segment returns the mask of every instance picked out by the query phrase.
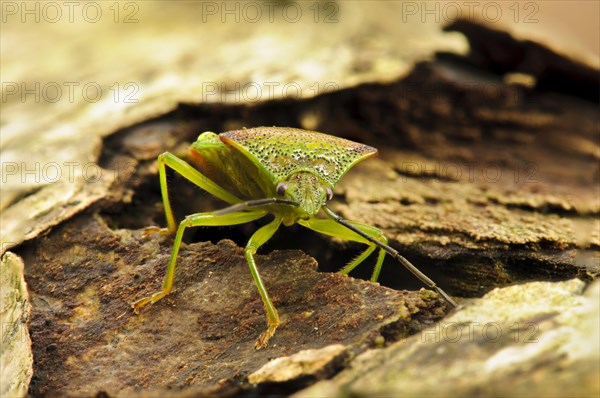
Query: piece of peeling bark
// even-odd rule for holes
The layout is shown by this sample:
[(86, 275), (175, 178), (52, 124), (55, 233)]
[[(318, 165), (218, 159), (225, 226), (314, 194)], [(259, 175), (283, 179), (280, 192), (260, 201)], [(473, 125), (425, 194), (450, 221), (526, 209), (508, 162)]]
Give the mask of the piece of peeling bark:
[(349, 358), (348, 347), (340, 344), (334, 344), (318, 349), (310, 349), (300, 351), (290, 356), (275, 358), (256, 371), (248, 375), (248, 382), (252, 384), (256, 384), (268, 382), (275, 383), (280, 383), (308, 376), (318, 376), (322, 379), (332, 374), (322, 374), (328, 366), (333, 363), (342, 361)]
[(318, 273), (315, 260), (298, 251), (278, 251), (257, 257), (258, 268), (282, 321), (268, 348), (256, 351), (253, 343), (266, 326), (264, 308), (245, 261), (243, 249), (229, 241), (183, 245), (178, 258), (174, 293), (136, 315), (131, 310), (131, 302), (160, 290), (173, 240), (155, 235), (144, 237), (140, 231), (110, 230), (99, 215), (86, 212), (60, 226), (34, 244), (22, 246), (33, 304), (31, 330), (35, 358), (35, 377), (30, 390), (31, 395), (93, 395), (101, 391), (114, 395), (130, 395), (140, 391), (182, 390), (193, 387), (195, 391), (213, 391), (220, 388), (233, 388), (243, 383), (247, 374), (257, 370), (272, 358), (292, 355), (298, 351), (342, 344), (349, 353), (359, 352), (387, 337), (401, 338), (441, 318), (445, 314), (446, 304), (430, 291), (413, 292), (392, 290), (372, 283), (337, 274)]
[(597, 396), (600, 392), (600, 306), (600, 283), (594, 283), (582, 294), (586, 284), (579, 279), (562, 282), (535, 282), (494, 290), (482, 298), (472, 300), (454, 314), (434, 326), (406, 340), (380, 350), (370, 350), (358, 356), (349, 367), (330, 380), (322, 381), (296, 393), (295, 397), (350, 396), (355, 397), (388, 396), (402, 397), (421, 396), (455, 396), (468, 397), (491, 396)]
[(26, 396), (28, 388), (33, 372), (33, 358), (30, 337), (27, 326), (29, 320), (31, 308), (23, 271), (24, 265), (21, 259), (12, 253), (6, 253), (2, 258), (0, 265), (0, 323), (1, 329), (0, 333), (1, 343), (0, 368), (0, 396), (14, 398)]
[[(107, 182), (113, 172), (97, 166), (101, 140), (119, 130), (173, 113), (181, 103), (193, 103), (214, 108), (208, 113), (217, 114), (224, 105), (241, 108), (282, 99), (310, 98), (324, 92), (352, 87), (364, 82), (388, 82), (405, 75), (416, 60), (429, 59), (436, 50), (466, 51), (466, 42), (458, 35), (442, 33), (439, 21), (396, 23), (403, 10), (401, 4), (331, 3), (331, 11), (344, 17), (335, 19), (335, 24), (313, 22), (309, 2), (302, 5), (304, 16), (294, 24), (278, 11), (274, 20), (240, 21), (234, 25), (246, 32), (242, 42), (231, 27), (215, 16), (208, 18), (201, 6), (189, 4), (143, 2), (135, 5), (135, 12), (143, 23), (110, 23), (90, 24), (82, 19), (48, 24), (23, 21), (15, 15), (3, 24), (2, 44), (8, 55), (2, 59), (3, 78), (7, 83), (1, 118), (2, 134), (3, 189), (0, 204), (2, 251), (30, 239), (86, 208), (99, 198), (110, 194)], [(226, 118), (212, 117), (208, 129), (215, 130), (222, 122), (237, 125), (244, 115), (232, 115)], [(44, 82), (57, 86), (57, 98), (48, 100)], [(156, 28), (165, 20), (178, 21), (170, 26), (168, 36)], [(99, 93), (90, 101), (82, 88), (92, 84)], [(19, 82), (31, 82), (32, 91), (21, 91)], [(57, 82), (72, 82), (68, 96), (66, 87)], [(417, 35), (420, 40), (402, 40)], [(266, 47), (278, 50), (264, 52)], [(337, 62), (330, 62), (333, 53)]]
[(495, 29), (490, 26), (473, 22), (468, 20), (458, 20), (445, 27), (445, 31), (463, 33), (469, 42), (470, 51), (466, 58), (470, 64), (483, 69), (490, 69), (499, 74), (519, 74), (529, 76), (536, 89), (543, 91), (553, 91), (584, 98), (597, 103), (600, 99), (600, 80), (598, 76), (599, 59), (591, 54), (580, 54), (572, 53), (565, 55), (565, 48), (561, 49), (553, 42), (546, 42), (534, 41), (527, 37), (513, 33)]

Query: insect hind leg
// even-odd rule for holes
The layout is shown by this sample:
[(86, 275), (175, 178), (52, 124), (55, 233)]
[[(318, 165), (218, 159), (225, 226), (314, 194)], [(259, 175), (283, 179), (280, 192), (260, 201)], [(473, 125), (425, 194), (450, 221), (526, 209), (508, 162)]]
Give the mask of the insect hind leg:
[(175, 233), (177, 229), (175, 220), (171, 206), (168, 191), (166, 172), (166, 165), (200, 188), (230, 204), (240, 203), (242, 200), (226, 190), (186, 162), (168, 151), (158, 156), (157, 160), (161, 192), (167, 223), (167, 228), (150, 227), (145, 229), (143, 233), (148, 234), (158, 232), (164, 235)]

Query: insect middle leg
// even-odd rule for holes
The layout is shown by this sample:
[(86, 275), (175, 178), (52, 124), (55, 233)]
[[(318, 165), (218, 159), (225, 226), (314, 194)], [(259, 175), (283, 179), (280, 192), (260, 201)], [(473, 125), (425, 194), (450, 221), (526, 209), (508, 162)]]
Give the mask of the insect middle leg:
[(194, 184), (211, 194), (221, 199), (230, 204), (242, 202), (243, 201), (226, 190), (186, 162), (168, 151), (158, 156), (158, 166), (160, 185), (167, 224), (167, 228), (149, 227), (144, 230), (144, 234), (158, 232), (164, 235), (175, 233), (177, 227), (169, 199), (166, 170), (167, 165), (176, 172)]
[(163, 282), (162, 290), (151, 296), (139, 300), (133, 304), (134, 311), (137, 312), (144, 306), (148, 304), (154, 303), (170, 293), (172, 289), (177, 257), (185, 229), (189, 227), (200, 226), (220, 226), (235, 225), (249, 222), (261, 218), (268, 213), (264, 210), (254, 210), (256, 211), (237, 212), (219, 215), (212, 212), (199, 213), (187, 216), (179, 225), (175, 238), (169, 264)]

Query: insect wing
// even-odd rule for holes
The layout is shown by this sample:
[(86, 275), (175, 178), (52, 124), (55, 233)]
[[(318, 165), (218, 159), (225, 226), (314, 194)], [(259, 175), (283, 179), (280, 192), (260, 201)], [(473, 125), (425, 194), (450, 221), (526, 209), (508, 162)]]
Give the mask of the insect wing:
[(264, 189), (262, 181), (259, 175), (259, 168), (251, 163), (247, 158), (240, 156), (238, 151), (226, 145), (220, 140), (219, 136), (211, 132), (205, 132), (199, 136), (196, 142), (194, 142), (190, 148), (190, 159), (193, 163), (208, 178), (214, 181), (226, 190), (243, 199), (250, 200), (265, 197), (269, 191)]

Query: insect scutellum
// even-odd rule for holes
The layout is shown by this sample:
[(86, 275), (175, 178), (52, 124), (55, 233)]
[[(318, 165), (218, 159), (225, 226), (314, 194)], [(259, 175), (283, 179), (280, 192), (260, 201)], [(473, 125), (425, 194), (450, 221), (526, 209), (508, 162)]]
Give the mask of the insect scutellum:
[[(195, 167), (166, 151), (158, 157), (159, 178), (168, 228), (148, 227), (144, 233), (175, 234), (173, 249), (161, 291), (132, 304), (136, 312), (147, 304), (156, 302), (171, 292), (177, 256), (185, 228), (196, 226), (219, 226), (246, 223), (272, 214), (273, 220), (256, 231), (246, 245), (245, 254), (251, 273), (265, 307), (267, 318), (267, 330), (261, 334), (255, 345), (257, 349), (266, 346), (281, 321), (260, 277), (254, 256), (260, 246), (269, 240), (282, 224), (288, 226), (296, 223), (319, 233), (366, 244), (366, 250), (339, 271), (346, 275), (379, 248), (379, 252), (371, 280), (377, 281), (386, 252), (390, 254), (430, 288), (434, 289), (452, 305), (456, 305), (448, 295), (387, 243), (387, 239), (379, 229), (362, 223), (345, 220), (330, 209), (326, 203), (333, 198), (333, 189), (342, 176), (357, 163), (377, 153), (375, 148), (326, 134), (292, 128), (272, 127), (259, 127), (216, 134), (211, 132), (201, 133), (190, 148), (190, 160)], [(171, 209), (166, 178), (166, 165), (196, 185), (231, 205), (221, 210), (189, 215), (177, 225)], [(326, 218), (315, 217), (322, 210)]]

